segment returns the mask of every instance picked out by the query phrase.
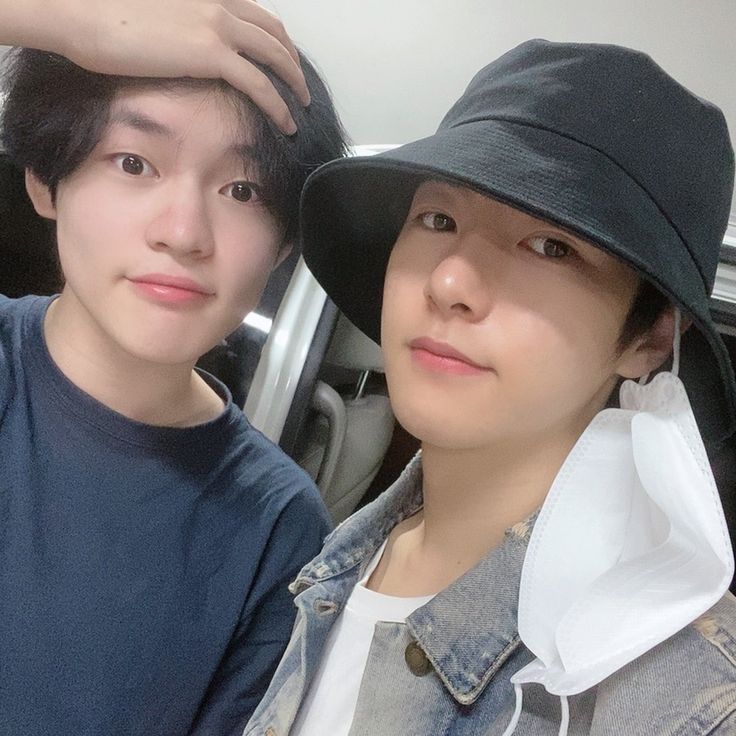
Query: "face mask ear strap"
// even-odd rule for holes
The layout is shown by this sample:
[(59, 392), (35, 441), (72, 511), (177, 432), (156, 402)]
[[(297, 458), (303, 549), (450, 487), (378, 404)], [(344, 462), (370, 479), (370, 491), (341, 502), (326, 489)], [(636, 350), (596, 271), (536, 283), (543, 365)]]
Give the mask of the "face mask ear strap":
[(671, 372), (674, 376), (678, 376), (680, 360), (681, 334), (681, 328), (682, 316), (679, 309), (675, 307), (674, 320), (673, 353), (673, 358)]

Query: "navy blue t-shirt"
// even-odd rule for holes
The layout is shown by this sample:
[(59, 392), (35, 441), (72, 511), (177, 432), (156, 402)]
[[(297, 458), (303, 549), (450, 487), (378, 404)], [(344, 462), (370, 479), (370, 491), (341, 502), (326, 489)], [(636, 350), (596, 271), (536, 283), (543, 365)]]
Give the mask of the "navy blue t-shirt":
[(227, 400), (226, 410), (210, 423), (188, 428), (161, 428), (134, 422), (100, 404), (71, 383), (52, 362), (42, 335), (48, 298), (0, 299), (0, 734), (16, 736), (65, 735), (177, 736), (185, 734), (238, 735), (264, 691), (288, 640), (295, 611), (286, 585), (318, 550), (329, 527), (323, 505), (310, 479), (272, 443), (252, 428), (218, 382), (218, 390)]

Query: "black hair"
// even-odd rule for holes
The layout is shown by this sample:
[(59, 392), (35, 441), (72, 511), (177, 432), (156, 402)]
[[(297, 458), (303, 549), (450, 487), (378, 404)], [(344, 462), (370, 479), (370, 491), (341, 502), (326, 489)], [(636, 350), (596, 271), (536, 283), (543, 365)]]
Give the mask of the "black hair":
[[(619, 335), (616, 349), (621, 353), (637, 338), (643, 335), (653, 327), (659, 317), (671, 303), (670, 299), (651, 282), (644, 278), (640, 278), (637, 290)], [(606, 402), (605, 408), (619, 407), (619, 390), (625, 379), (619, 376)]]
[(670, 304), (670, 299), (651, 282), (642, 278), (639, 283), (637, 291), (622, 328), (618, 342), (618, 348), (622, 351), (637, 338), (643, 335), (652, 328), (659, 317)]
[(300, 53), (300, 61), (311, 96), (311, 104), (304, 109), (290, 89), (268, 69), (262, 68), (284, 99), (298, 127), (298, 132), (291, 137), (281, 133), (247, 97), (221, 80), (140, 78), (99, 74), (85, 70), (58, 54), (20, 47), (11, 53), (4, 81), (6, 97), (0, 121), (1, 139), (7, 153), (17, 166), (29, 169), (55, 194), (59, 183), (71, 174), (85, 161), (104, 133), (114, 97), (119, 91), (132, 88), (210, 88), (222, 90), (235, 104), (252, 136), (248, 146), (250, 165), (256, 167), (265, 203), (282, 229), (285, 243), (295, 243), (298, 232), (298, 212), (300, 193), (307, 176), (320, 164), (345, 155), (345, 135), (326, 87), (313, 65)]

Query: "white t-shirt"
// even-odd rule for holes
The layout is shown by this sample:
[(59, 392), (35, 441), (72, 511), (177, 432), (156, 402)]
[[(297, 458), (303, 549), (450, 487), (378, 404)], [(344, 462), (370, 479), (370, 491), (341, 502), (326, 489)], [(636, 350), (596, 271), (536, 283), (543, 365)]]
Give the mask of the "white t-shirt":
[(290, 736), (347, 736), (351, 726), (375, 628), (377, 621), (403, 623), (409, 615), (432, 599), (433, 595), (418, 597), (398, 597), (381, 594), (366, 588), (364, 584), (369, 578), (382, 556), (385, 546), (385, 541), (371, 561), (364, 576), (356, 585), (327, 637), (323, 656), (318, 670), (298, 713)]

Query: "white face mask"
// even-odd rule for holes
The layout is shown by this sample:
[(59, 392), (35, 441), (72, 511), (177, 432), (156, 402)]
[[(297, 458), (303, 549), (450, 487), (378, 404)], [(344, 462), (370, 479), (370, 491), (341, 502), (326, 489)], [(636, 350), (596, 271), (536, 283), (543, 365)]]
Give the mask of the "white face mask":
[(537, 658), (510, 678), (516, 687), (517, 709), (505, 735), (513, 733), (521, 710), (521, 684), (540, 683), (551, 693), (562, 696), (562, 734), (567, 733), (567, 696), (585, 691), (678, 631), (714, 605), (727, 590), (734, 573), (734, 561), (724, 515), (710, 466), (683, 384), (676, 375), (679, 355), (679, 317), (676, 327), (673, 373), (660, 373), (646, 386), (627, 381), (621, 386), (619, 409), (607, 409), (599, 413), (581, 436), (559, 472), (542, 507), (532, 533), (521, 577), (518, 625), (522, 641)]

